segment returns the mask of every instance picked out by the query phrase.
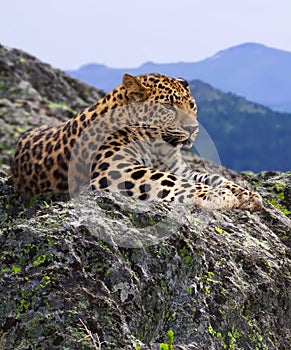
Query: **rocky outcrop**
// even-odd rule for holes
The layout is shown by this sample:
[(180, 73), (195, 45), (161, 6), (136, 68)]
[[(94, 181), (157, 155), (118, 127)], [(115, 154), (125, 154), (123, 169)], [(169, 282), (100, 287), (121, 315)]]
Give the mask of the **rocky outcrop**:
[(282, 212), (290, 207), (290, 175), (262, 174), (251, 178), (257, 183), (259, 191), (280, 209), (276, 209), (268, 201), (260, 214), (237, 211), (229, 212), (207, 212), (192, 208), (163, 206), (150, 204), (140, 206), (123, 197), (100, 193), (94, 197), (76, 198), (72, 200), (34, 201), (27, 204), (12, 188), (8, 179), (2, 177), (0, 188), (1, 210), (0, 260), (1, 278), (1, 339), (4, 349), (27, 349), (31, 348), (52, 349), (94, 349), (93, 344), (85, 330), (83, 324), (104, 343), (101, 349), (133, 349), (132, 344), (139, 344), (142, 349), (158, 349), (158, 343), (165, 341), (167, 329), (173, 329), (175, 336), (175, 349), (287, 349), (290, 342), (290, 249), (290, 219)]
[[(85, 193), (74, 198), (58, 197), (27, 201), (13, 189), (5, 165), (0, 171), (0, 349), (129, 349), (139, 348), (154, 350), (167, 341), (167, 330), (174, 331), (174, 349), (288, 349), (291, 341), (290, 326), (290, 291), (291, 173), (268, 172), (257, 174), (240, 174), (194, 157), (191, 153), (185, 153), (185, 157), (197, 170), (219, 172), (242, 185), (255, 187), (264, 197), (264, 209), (259, 214), (236, 210), (229, 212), (205, 211), (189, 207), (136, 202), (118, 195), (103, 193)], [(41, 103), (26, 96), (19, 107), (14, 105), (21, 95), (9, 95), (19, 83), (12, 84), (2, 96), (20, 119), (16, 118), (2, 107), (0, 113), (2, 124), (5, 116), (14, 129), (27, 127), (27, 121), (42, 114), (40, 106), (47, 110), (49, 104), (64, 101), (75, 109), (74, 101), (79, 94), (76, 82), (57, 72), (69, 86), (58, 85), (58, 78), (49, 87), (58, 91), (52, 97), (42, 85), (34, 86), (28, 73), (26, 80), (19, 67), (19, 82), (27, 81), (41, 98)], [(2, 58), (6, 64), (21, 54), (15, 50), (2, 49), (8, 52)], [(11, 133), (1, 127), (1, 138), (12, 147)], [(29, 58), (35, 65), (34, 77), (42, 71), (34, 58)], [(81, 104), (99, 93), (92, 88)], [(25, 103), (35, 103), (35, 109), (25, 110)], [(53, 109), (49, 110), (46, 121), (52, 121)], [(35, 124), (43, 123), (41, 117)]]
[(34, 57), (22, 51), (5, 47), (0, 44), (0, 163), (9, 164), (18, 138), (20, 133), (29, 128), (47, 124), (55, 124), (66, 120), (71, 117), (79, 110), (91, 104), (105, 94), (101, 91), (69, 77), (59, 70), (53, 69), (50, 65), (43, 63)]

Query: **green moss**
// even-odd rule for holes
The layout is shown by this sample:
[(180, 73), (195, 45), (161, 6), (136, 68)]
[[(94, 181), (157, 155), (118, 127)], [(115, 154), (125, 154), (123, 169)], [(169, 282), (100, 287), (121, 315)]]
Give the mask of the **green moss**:
[(221, 340), (222, 344), (222, 349), (227, 349), (227, 346), (225, 342), (225, 336), (223, 336), (221, 332), (218, 332), (214, 330), (211, 324), (208, 325), (208, 330), (209, 334), (213, 337), (215, 337)]
[(45, 262), (47, 258), (46, 254), (44, 254), (36, 256), (36, 258), (33, 262), (33, 264), (35, 267), (40, 265), (44, 263)]
[(231, 332), (230, 330), (227, 334), (228, 338), (227, 340), (229, 345), (228, 346), (229, 349), (232, 350), (236, 348), (237, 340), (243, 335), (238, 331), (236, 330), (234, 326), (233, 325)]
[(14, 266), (13, 264), (12, 268), (11, 268), (13, 273), (16, 274), (20, 272), (21, 272), (21, 267), (17, 266)]
[(221, 233), (219, 234), (229, 235), (229, 233), (221, 228), (221, 227), (216, 226), (215, 228), (216, 232)]
[(24, 64), (26, 63), (26, 59), (23, 57), (22, 56), (19, 60), (19, 63)]
[(184, 260), (186, 264), (188, 264), (192, 262), (193, 258), (191, 256), (187, 255), (188, 256), (185, 256)]
[(204, 289), (206, 294), (210, 294), (211, 293), (210, 288), (206, 286)]
[(167, 333), (168, 339), (168, 344), (162, 343), (161, 345), (160, 343), (159, 349), (162, 350), (173, 350), (174, 348), (173, 344), (174, 342), (174, 332), (171, 330), (170, 329)]
[(54, 103), (56, 102), (48, 101), (48, 106), (51, 110), (55, 112), (59, 109), (67, 110), (68, 111), (74, 115), (78, 112), (71, 108), (71, 106), (64, 102)]
[(285, 190), (286, 186), (286, 184), (281, 182), (276, 182), (275, 185), (275, 189), (277, 193), (279, 193)]
[(282, 205), (273, 197), (274, 198), (268, 199), (265, 200), (268, 202), (280, 211), (285, 215), (290, 215), (291, 213), (291, 211), (290, 211)]
[(192, 295), (193, 293), (193, 289), (194, 288), (188, 287), (186, 291), (188, 293), (186, 294)]

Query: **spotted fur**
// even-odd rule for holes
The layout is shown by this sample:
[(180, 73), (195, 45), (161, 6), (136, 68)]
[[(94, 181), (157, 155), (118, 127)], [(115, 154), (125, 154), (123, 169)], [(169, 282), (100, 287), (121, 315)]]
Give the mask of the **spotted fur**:
[(125, 195), (140, 200), (169, 201), (181, 202), (208, 209), (230, 209), (239, 208), (254, 211), (262, 209), (262, 200), (258, 194), (244, 189), (216, 174), (201, 174), (190, 169), (184, 161), (180, 151), (183, 146), (191, 147), (198, 132), (197, 109), (196, 103), (190, 92), (189, 85), (183, 78), (176, 79), (157, 74), (148, 74), (135, 77), (125, 73), (121, 84), (95, 104), (82, 111), (63, 125), (44, 127), (27, 131), (19, 139), (12, 168), (14, 185), (28, 197), (50, 193), (67, 192), (77, 192), (86, 187), (120, 192)]

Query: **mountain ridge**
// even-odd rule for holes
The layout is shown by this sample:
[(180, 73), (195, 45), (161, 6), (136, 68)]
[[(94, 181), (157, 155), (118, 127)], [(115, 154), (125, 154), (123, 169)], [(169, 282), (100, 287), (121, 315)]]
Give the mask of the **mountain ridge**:
[(71, 70), (65, 71), (71, 76), (107, 91), (118, 85), (124, 72), (136, 75), (145, 73), (156, 72), (175, 77), (182, 76), (188, 80), (199, 79), (225, 92), (231, 92), (243, 96), (252, 101), (262, 104), (279, 111), (291, 112), (291, 96), (289, 92), (291, 91), (291, 52), (268, 47), (264, 45), (255, 43), (244, 43), (242, 44), (219, 51), (212, 56), (196, 62), (156, 63), (149, 61), (136, 68), (110, 68), (105, 65), (92, 63), (82, 66), (76, 70)]

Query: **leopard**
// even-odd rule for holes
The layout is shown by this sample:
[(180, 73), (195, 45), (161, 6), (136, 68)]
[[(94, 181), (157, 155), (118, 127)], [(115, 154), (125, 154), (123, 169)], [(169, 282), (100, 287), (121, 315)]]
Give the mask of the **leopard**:
[(193, 147), (199, 128), (197, 116), (197, 104), (191, 92), (189, 82), (182, 78), (174, 78), (157, 73), (144, 74), (135, 76), (125, 73), (122, 78), (121, 84), (92, 105), (82, 110), (62, 125), (44, 126), (26, 131), (19, 138), (12, 166), (12, 177), (15, 188), (28, 198), (59, 193), (79, 193), (82, 189), (117, 192), (134, 200), (182, 203), (206, 210), (225, 210), (240, 209), (252, 212), (262, 210), (262, 198), (257, 192), (244, 188), (218, 174), (196, 172), (183, 158), (182, 149)]

